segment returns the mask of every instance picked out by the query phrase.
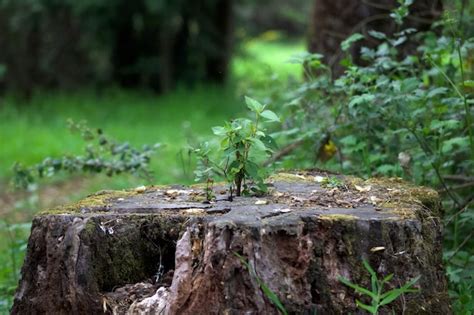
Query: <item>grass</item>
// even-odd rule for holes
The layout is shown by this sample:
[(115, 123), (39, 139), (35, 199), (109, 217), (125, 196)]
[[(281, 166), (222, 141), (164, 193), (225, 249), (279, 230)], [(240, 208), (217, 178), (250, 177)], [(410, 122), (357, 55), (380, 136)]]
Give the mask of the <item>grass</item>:
[(239, 101), (230, 89), (208, 86), (189, 91), (182, 89), (161, 97), (145, 92), (112, 90), (105, 92), (103, 96), (98, 96), (92, 92), (71, 93), (41, 93), (35, 96), (27, 106), (20, 107), (13, 98), (6, 99), (0, 113), (0, 121), (2, 138), (2, 145), (0, 153), (0, 178), (8, 178), (11, 171), (10, 167), (16, 160), (28, 165), (37, 162), (48, 156), (59, 156), (63, 154), (81, 154), (84, 144), (80, 136), (69, 133), (66, 126), (66, 119), (71, 118), (77, 121), (86, 119), (90, 126), (102, 128), (108, 134), (119, 141), (128, 141), (137, 146), (148, 143), (161, 143), (165, 146), (157, 154), (152, 166), (158, 175), (157, 183), (169, 183), (179, 177), (179, 166), (176, 162), (176, 154), (186, 146), (188, 138), (210, 135), (210, 127), (230, 117), (240, 109)]
[(301, 75), (301, 68), (293, 64), (287, 62), (292, 55), (306, 51), (305, 44), (303, 40), (296, 40), (284, 39), (277, 33), (271, 31), (262, 34), (260, 37), (252, 39), (242, 43), (240, 49), (243, 53), (233, 61), (233, 69), (234, 75), (238, 78), (245, 78), (246, 81), (253, 82), (258, 81), (266, 77), (270, 73), (277, 76), (281, 79), (286, 79), (290, 76), (297, 76)]

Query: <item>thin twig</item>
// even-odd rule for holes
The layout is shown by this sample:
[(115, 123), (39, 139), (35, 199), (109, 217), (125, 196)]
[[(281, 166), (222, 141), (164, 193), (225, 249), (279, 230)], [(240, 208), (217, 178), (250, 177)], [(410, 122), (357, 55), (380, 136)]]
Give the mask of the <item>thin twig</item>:
[[(469, 182), (462, 184), (454, 186), (450, 186), (449, 189), (449, 190), (453, 191), (456, 190), (460, 190), (474, 186), (474, 180), (473, 182)], [(447, 192), (446, 191), (446, 189), (444, 188), (440, 190), (437, 191), (441, 193)]]
[(459, 210), (446, 221), (446, 225), (450, 224), (452, 220), (458, 216), (463, 212), (468, 209), (468, 207), (473, 201), (474, 203), (474, 195), (470, 195), (472, 196), (470, 197), (458, 208)]
[(299, 140), (298, 140), (289, 144), (282, 149), (280, 151), (273, 155), (262, 164), (263, 166), (267, 166), (277, 161), (293, 152), (293, 151), (304, 143), (306, 139), (304, 138)]
[(458, 175), (446, 175), (442, 177), (445, 178), (443, 179), (458, 181), (470, 182), (474, 182), (474, 177), (470, 176)]
[(447, 261), (449, 262), (450, 260), (456, 256), (456, 255), (462, 248), (474, 235), (474, 229), (463, 241), (456, 249), (453, 254), (449, 257)]

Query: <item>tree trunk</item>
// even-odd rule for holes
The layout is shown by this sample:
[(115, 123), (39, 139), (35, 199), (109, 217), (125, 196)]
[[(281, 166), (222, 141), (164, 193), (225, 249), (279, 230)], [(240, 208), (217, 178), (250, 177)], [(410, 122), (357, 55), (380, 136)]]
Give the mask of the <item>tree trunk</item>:
[[(89, 197), (79, 203), (42, 213), (34, 219), (21, 279), (11, 314), (278, 314), (277, 310), (261, 289), (256, 276), (277, 295), (290, 314), (363, 314), (355, 305), (355, 298), (367, 301), (337, 279), (341, 275), (362, 286), (370, 287), (370, 276), (361, 263), (365, 258), (380, 276), (395, 274), (387, 288), (402, 285), (414, 277), (422, 276), (416, 284), (420, 292), (407, 294), (381, 309), (381, 314), (393, 311), (398, 314), (451, 314), (441, 256), (442, 246), (439, 197), (433, 190), (415, 187), (396, 179), (376, 179), (365, 181), (355, 178), (338, 177), (333, 187), (323, 187), (318, 178), (327, 174), (306, 171), (297, 173), (280, 173), (271, 178), (270, 194), (265, 197), (236, 197), (233, 202), (228, 201), (223, 187), (216, 187), (217, 202), (205, 204), (205, 193), (203, 187), (152, 187), (122, 192), (105, 191)], [(253, 270), (250, 274), (236, 253), (244, 257)]]

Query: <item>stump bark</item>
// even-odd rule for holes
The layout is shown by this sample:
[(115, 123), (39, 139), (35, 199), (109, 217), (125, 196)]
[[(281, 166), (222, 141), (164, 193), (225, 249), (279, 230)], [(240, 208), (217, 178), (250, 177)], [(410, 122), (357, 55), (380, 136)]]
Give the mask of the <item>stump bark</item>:
[[(370, 287), (370, 276), (361, 263), (365, 258), (380, 276), (395, 274), (387, 288), (401, 286), (415, 277), (422, 276), (416, 284), (419, 292), (407, 294), (381, 309), (381, 313), (428, 314), (451, 314), (441, 256), (442, 240), (439, 197), (433, 190), (413, 186), (398, 179), (373, 179), (366, 181), (356, 178), (338, 176), (336, 181), (320, 182), (326, 174), (305, 171), (296, 173), (281, 173), (272, 177), (269, 194), (262, 197), (237, 197), (231, 202), (227, 200), (224, 187), (216, 187), (217, 202), (204, 203), (204, 190), (198, 186), (150, 187), (128, 191), (105, 191), (91, 196), (74, 205), (51, 210), (38, 215), (34, 220), (21, 278), (11, 314), (279, 314), (276, 308), (260, 288), (259, 280), (274, 291), (289, 314), (363, 314), (355, 305), (355, 299), (369, 302), (339, 281), (341, 275), (364, 287)], [(247, 261), (253, 272), (248, 271), (236, 253)]]

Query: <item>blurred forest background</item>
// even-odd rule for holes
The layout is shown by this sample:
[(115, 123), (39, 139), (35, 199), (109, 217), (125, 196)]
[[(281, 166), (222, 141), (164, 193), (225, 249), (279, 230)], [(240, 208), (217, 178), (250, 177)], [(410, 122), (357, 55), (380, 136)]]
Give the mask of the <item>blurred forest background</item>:
[[(446, 236), (445, 259), (456, 314), (471, 314), (474, 309), (474, 194), (474, 152), (472, 115), (474, 83), (474, 2), (467, 0), (446, 1), (428, 0), (345, 0), (241, 0), (134, 0), (0, 0), (0, 238), (0, 313), (8, 311), (17, 284), (32, 217), (41, 209), (76, 200), (101, 189), (121, 189), (147, 184), (193, 183), (196, 162), (191, 149), (211, 136), (211, 127), (231, 118), (244, 115), (243, 96), (248, 95), (266, 103), (283, 118), (282, 124), (272, 129), (280, 148), (270, 163), (273, 169), (286, 168), (318, 167), (360, 176), (395, 176), (440, 190), (446, 211)], [(109, 165), (93, 154), (103, 151), (104, 132), (112, 138), (134, 164)], [(26, 190), (15, 190), (13, 165), (21, 163), (16, 169), (46, 176), (40, 182), (27, 177)], [(86, 121), (91, 128), (101, 128), (96, 140), (82, 137), (87, 129), (80, 121)], [(151, 177), (133, 176), (143, 165), (152, 171)], [(156, 151), (142, 145), (160, 143)], [(99, 139), (97, 152), (89, 143)], [(80, 157), (73, 163), (66, 157)]]

